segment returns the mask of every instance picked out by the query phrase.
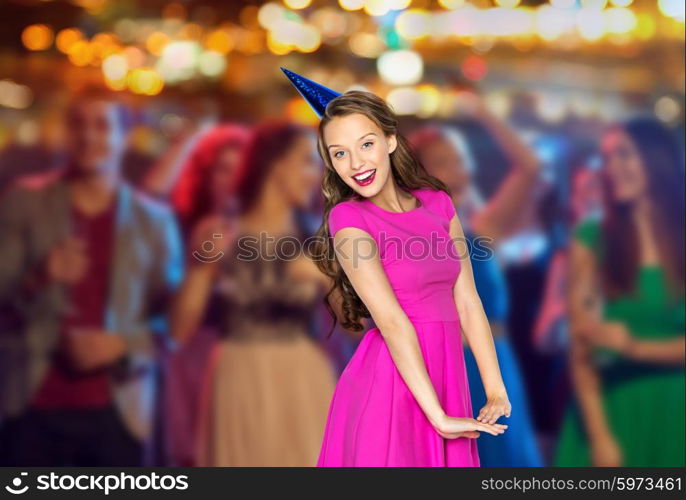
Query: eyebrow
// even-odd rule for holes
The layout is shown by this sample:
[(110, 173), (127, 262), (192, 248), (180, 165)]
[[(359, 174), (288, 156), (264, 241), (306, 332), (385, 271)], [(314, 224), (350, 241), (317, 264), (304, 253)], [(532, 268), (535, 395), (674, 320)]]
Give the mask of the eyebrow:
[[(373, 132), (368, 132), (359, 138), (356, 142), (358, 142), (366, 137), (370, 135), (374, 135), (374, 136), (378, 135)], [(336, 144), (332, 144), (327, 147), (327, 149), (334, 147), (341, 147), (341, 146)]]

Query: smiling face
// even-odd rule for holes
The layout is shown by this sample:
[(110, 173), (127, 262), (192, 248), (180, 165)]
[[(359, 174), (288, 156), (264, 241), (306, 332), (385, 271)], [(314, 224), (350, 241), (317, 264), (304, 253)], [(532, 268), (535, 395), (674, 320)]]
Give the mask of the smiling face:
[(387, 183), (391, 175), (391, 168), (390, 155), (397, 147), (396, 135), (386, 136), (379, 126), (362, 114), (354, 113), (336, 117), (326, 124), (323, 131), (323, 136), (326, 148), (331, 164), (341, 179), (358, 194), (366, 198), (372, 197), (379, 193)]
[(626, 132), (620, 129), (613, 129), (604, 136), (601, 146), (601, 150), (604, 161), (604, 170), (610, 185), (611, 196), (618, 202), (634, 202), (647, 192), (647, 180), (642, 159), (634, 143)]

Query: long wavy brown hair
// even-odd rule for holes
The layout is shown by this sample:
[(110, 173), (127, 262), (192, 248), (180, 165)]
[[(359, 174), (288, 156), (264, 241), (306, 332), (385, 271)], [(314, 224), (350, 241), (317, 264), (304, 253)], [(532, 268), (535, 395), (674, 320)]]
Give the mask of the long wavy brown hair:
[(397, 147), (390, 155), (391, 174), (397, 186), (407, 191), (425, 188), (444, 191), (450, 194), (444, 183), (434, 177), (430, 176), (413, 153), (408, 142), (398, 131), (398, 119), (385, 101), (372, 93), (361, 91), (349, 91), (329, 102), (318, 128), (318, 150), (325, 166), (322, 183), (322, 193), (324, 201), (323, 223), (317, 231), (312, 255), (319, 269), (332, 280), (333, 285), (324, 298), (324, 304), (334, 320), (328, 335), (333, 332), (338, 318), (332, 299), (336, 293), (340, 296), (341, 325), (345, 328), (354, 331), (361, 331), (363, 327), (361, 319), (370, 317), (370, 313), (356, 292), (335, 256), (333, 239), (329, 233), (328, 219), (331, 209), (340, 202), (352, 199), (363, 199), (340, 178), (333, 166), (324, 138), (324, 130), (328, 123), (336, 118), (352, 114), (364, 115), (379, 127), (387, 137), (395, 135), (397, 140)]
[[(668, 283), (673, 293), (678, 296), (684, 296), (686, 264), (685, 214), (686, 210), (683, 156), (676, 139), (667, 128), (654, 118), (638, 117), (610, 128), (625, 131), (638, 150), (648, 181), (647, 193), (652, 205), (651, 217), (661, 261), (665, 269)], [(635, 292), (636, 277), (640, 263), (640, 252), (637, 229), (631, 215), (631, 204), (615, 202), (611, 193), (611, 182), (607, 175), (602, 175), (605, 205), (603, 232), (606, 248), (602, 262), (602, 273), (604, 289), (609, 297)]]

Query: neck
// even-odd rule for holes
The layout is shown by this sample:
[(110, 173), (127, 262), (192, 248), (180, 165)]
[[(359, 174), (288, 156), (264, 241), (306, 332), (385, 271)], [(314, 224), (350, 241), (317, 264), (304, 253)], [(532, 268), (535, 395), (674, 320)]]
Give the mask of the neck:
[(414, 206), (408, 206), (413, 202), (407, 200), (407, 195), (400, 192), (402, 191), (396, 184), (392, 174), (384, 187), (378, 194), (370, 198), (371, 201), (382, 208), (389, 211), (396, 212), (405, 212), (417, 208)]
[(68, 172), (67, 177), (71, 202), (78, 208), (87, 214), (96, 214), (106, 209), (113, 200), (119, 180), (119, 176), (116, 168), (107, 167), (96, 171), (86, 172), (73, 168)]
[(639, 229), (642, 228), (650, 226), (650, 221), (652, 210), (652, 206), (650, 202), (646, 197), (642, 197), (633, 205), (631, 215), (632, 213), (632, 219)]
[(270, 234), (280, 234), (285, 232), (290, 233), (295, 231), (295, 223), (293, 210), (293, 206), (284, 195), (282, 189), (273, 182), (267, 181), (257, 201), (252, 209), (248, 212), (244, 218), (246, 225), (254, 230), (260, 231), (264, 231)]
[(655, 232), (655, 228), (653, 222), (653, 206), (648, 198), (641, 198), (632, 208), (632, 217), (637, 233), (640, 252), (640, 259), (643, 264), (653, 264), (660, 261), (660, 245), (657, 238), (660, 236)]

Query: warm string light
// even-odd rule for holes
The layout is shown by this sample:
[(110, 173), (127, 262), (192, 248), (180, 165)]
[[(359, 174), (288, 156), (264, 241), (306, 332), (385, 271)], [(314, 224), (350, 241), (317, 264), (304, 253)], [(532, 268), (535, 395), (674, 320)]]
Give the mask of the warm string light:
[[(490, 7), (463, 0), (439, 0), (432, 10), (425, 8), (430, 4), (408, 0), (338, 0), (338, 7), (320, 6), (311, 0), (274, 0), (258, 6), (250, 5), (241, 9), (237, 24), (227, 23), (212, 27), (187, 20), (190, 16), (181, 2), (171, 2), (164, 7), (160, 21), (121, 19), (116, 22), (112, 33), (104, 32), (89, 38), (77, 28), (66, 28), (55, 33), (47, 24), (34, 24), (26, 27), (20, 37), (27, 50), (42, 51), (53, 48), (65, 54), (73, 66), (100, 66), (106, 82), (111, 88), (128, 89), (146, 95), (161, 91), (164, 85), (195, 78), (218, 78), (226, 71), (229, 55), (234, 52), (251, 55), (268, 51), (279, 57), (293, 52), (314, 53), (324, 44), (338, 45), (342, 42), (355, 56), (377, 60), (378, 75), (386, 84), (403, 87), (417, 83), (423, 76), (423, 60), (420, 49), (425, 41), (443, 40), (469, 47), (475, 56), (462, 60), (461, 71), (466, 78), (477, 80), (484, 78), (489, 69), (483, 56), (500, 40), (511, 43), (519, 50), (529, 50), (533, 43), (564, 41), (567, 47), (578, 47), (580, 43), (611, 43), (625, 47), (630, 43), (641, 43), (656, 36), (683, 39), (684, 0), (657, 0), (655, 10), (634, 10), (632, 0), (553, 0), (533, 8), (518, 0), (494, 0)], [(360, 24), (358, 19), (366, 19), (367, 24)], [(163, 85), (156, 85), (157, 77)]]

